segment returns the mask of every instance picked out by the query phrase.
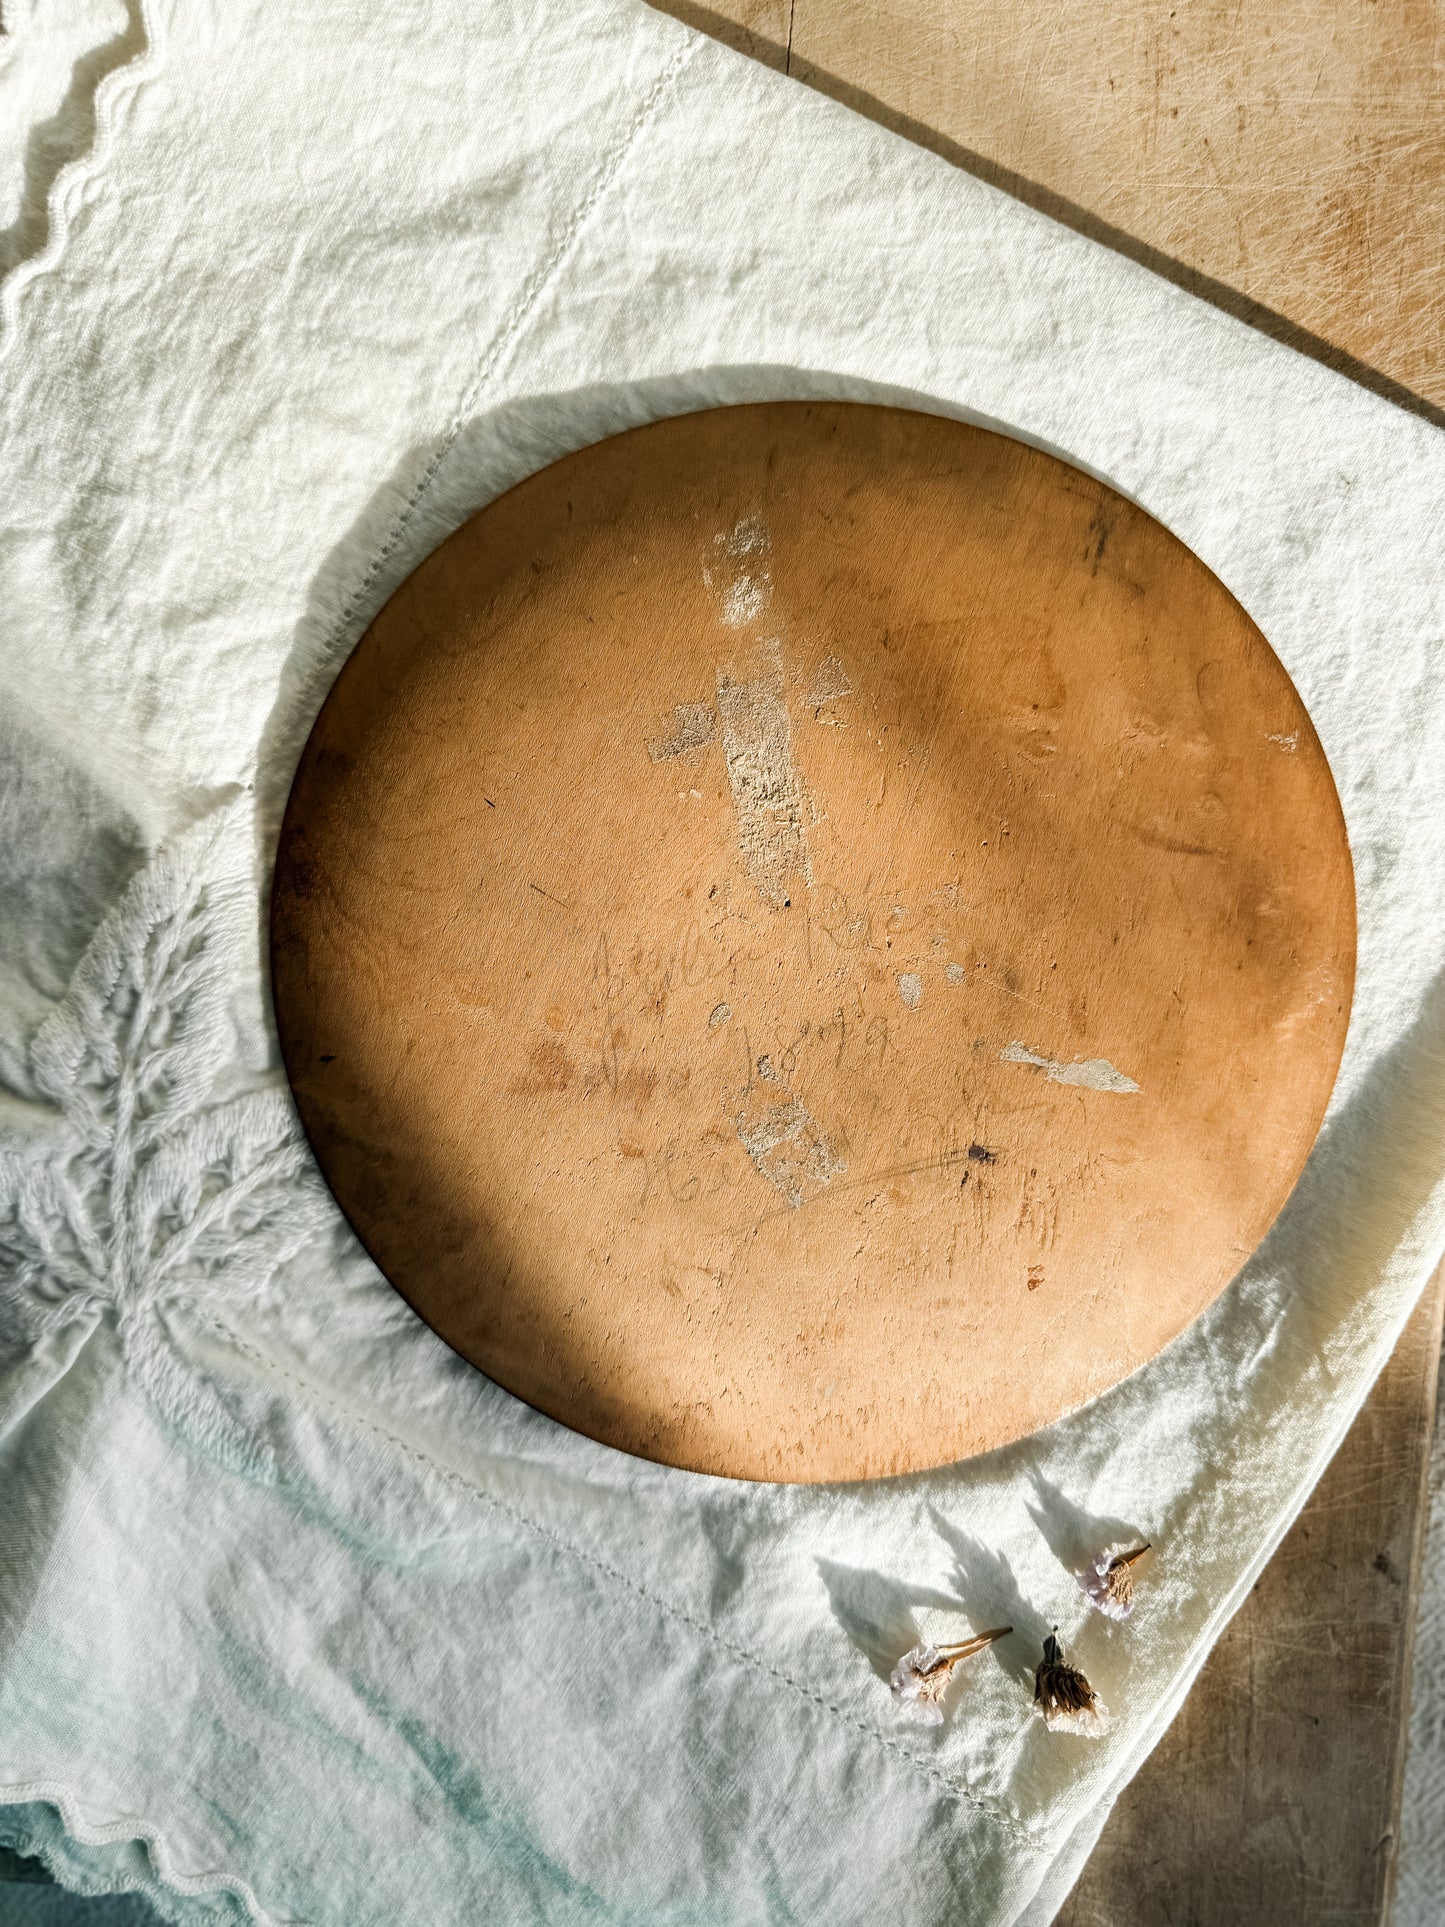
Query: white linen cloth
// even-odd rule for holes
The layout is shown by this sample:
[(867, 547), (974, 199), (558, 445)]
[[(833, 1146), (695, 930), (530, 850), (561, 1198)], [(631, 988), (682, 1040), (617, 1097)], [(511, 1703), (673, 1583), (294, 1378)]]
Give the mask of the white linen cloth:
[[(0, 1838), (79, 1887), (130, 1885), (174, 1921), (397, 1922), (1043, 1922), (1346, 1429), (1445, 1240), (1442, 956), (1445, 441), (1430, 427), (819, 97), (625, 0), (143, 3), (144, 51), (101, 86), (97, 143), (57, 180), (45, 248), (12, 269), (0, 295), (0, 728), (3, 732), (0, 1283)], [(277, 810), (315, 708), (371, 613), (458, 520), (554, 455), (641, 420), (712, 402), (814, 394), (914, 401), (1051, 447), (1145, 504), (1217, 571), (1261, 625), (1307, 700), (1339, 781), (1358, 871), (1360, 971), (1346, 1060), (1321, 1140), (1278, 1225), (1216, 1305), (1161, 1357), (1090, 1407), (1011, 1449), (920, 1477), (837, 1489), (718, 1482), (634, 1461), (556, 1427), (467, 1368), (419, 1323), (363, 1256), (316, 1181), (280, 1075), (261, 957)], [(903, 1648), (1007, 1619), (1020, 1633), (972, 1663), (945, 1728), (911, 1725), (885, 1684)], [(1029, 1668), (1053, 1623), (1116, 1715), (1098, 1743), (1049, 1734), (1031, 1713)], [(1130, 1622), (1093, 1616), (1068, 1569), (1125, 1527), (1162, 1548)]]

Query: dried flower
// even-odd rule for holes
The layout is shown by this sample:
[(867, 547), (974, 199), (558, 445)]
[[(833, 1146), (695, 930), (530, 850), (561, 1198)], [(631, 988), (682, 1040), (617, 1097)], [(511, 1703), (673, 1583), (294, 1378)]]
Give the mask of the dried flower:
[(1111, 1618), (1124, 1619), (1132, 1611), (1134, 1600), (1133, 1565), (1151, 1549), (1147, 1543), (1134, 1550), (1116, 1555), (1101, 1554), (1083, 1571), (1075, 1574), (1080, 1587), (1100, 1612)]
[(942, 1701), (955, 1669), (961, 1662), (1012, 1631), (1011, 1626), (993, 1630), (964, 1641), (939, 1647), (926, 1643), (915, 1646), (900, 1659), (892, 1674), (890, 1684), (895, 1698), (908, 1705), (926, 1724), (941, 1724), (945, 1718)]
[(1050, 1729), (1090, 1737), (1099, 1735), (1109, 1723), (1109, 1710), (1098, 1698), (1084, 1674), (1065, 1663), (1056, 1631), (1045, 1639), (1043, 1658), (1036, 1672), (1035, 1706)]

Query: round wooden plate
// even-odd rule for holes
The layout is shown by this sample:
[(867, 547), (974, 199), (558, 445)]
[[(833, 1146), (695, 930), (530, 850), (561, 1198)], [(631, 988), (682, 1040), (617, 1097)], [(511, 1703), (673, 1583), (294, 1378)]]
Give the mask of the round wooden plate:
[(764, 404), (673, 418), (599, 444), (534, 475), (461, 528), (397, 591), (343, 669), (304, 751), (282, 832), (272, 914), (274, 983), (285, 1061), (308, 1134), (340, 1204), (384, 1273), (449, 1344), (520, 1397), (593, 1438), (675, 1465), (752, 1479), (847, 1480), (927, 1467), (1012, 1440), (1100, 1392), (1156, 1353), (1214, 1298), (1279, 1212), (1315, 1136), (1343, 1049), (1354, 967), (1353, 887), (1345, 828), (1328, 766), (1300, 698), (1260, 632), (1207, 568), (1147, 514), (1067, 464), (999, 435), (924, 414), (847, 404)]

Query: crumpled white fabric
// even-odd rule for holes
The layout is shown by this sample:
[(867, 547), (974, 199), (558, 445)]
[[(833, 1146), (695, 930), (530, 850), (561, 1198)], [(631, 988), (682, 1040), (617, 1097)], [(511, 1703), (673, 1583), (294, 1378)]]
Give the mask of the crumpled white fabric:
[[(55, 183), (48, 240), (0, 288), (0, 810), (0, 1304), (0, 1477), (0, 1842), (40, 1856), (74, 1887), (130, 1886), (175, 1921), (398, 1922), (1043, 1922), (1348, 1425), (1445, 1240), (1442, 942), (1445, 443), (1435, 430), (818, 97), (625, 0), (184, 5), (144, 0), (144, 50), (101, 86), (97, 143)], [(734, 1485), (637, 1462), (557, 1428), (460, 1363), (380, 1279), (319, 1189), (283, 1088), (262, 969), (264, 907), (277, 813), (315, 707), (370, 615), (443, 534), (502, 488), (562, 452), (646, 418), (719, 401), (818, 394), (913, 401), (1049, 446), (1144, 503), (1207, 561), (1259, 621), (1308, 702), (1340, 785), (1358, 871), (1360, 974), (1346, 1061), (1317, 1152), (1273, 1232), (1214, 1308), (1160, 1358), (1090, 1407), (1011, 1449), (925, 1476), (841, 1489)], [(911, 1725), (886, 1680), (908, 1646), (1008, 1621), (1019, 1633), (968, 1664), (943, 1728)], [(1052, 1624), (1115, 1714), (1102, 1740), (1058, 1737), (1032, 1715), (1030, 1668)], [(1070, 1573), (1093, 1551), (1139, 1534), (1162, 1549), (1126, 1624), (1093, 1613)]]

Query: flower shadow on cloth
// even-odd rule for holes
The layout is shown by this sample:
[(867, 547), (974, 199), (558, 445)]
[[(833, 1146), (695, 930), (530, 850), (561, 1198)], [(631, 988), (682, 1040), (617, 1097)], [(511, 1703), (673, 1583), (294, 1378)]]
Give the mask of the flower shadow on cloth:
[(1076, 1575), (1103, 1553), (1140, 1546), (1151, 1536), (1134, 1524), (1101, 1514), (1092, 1514), (1072, 1500), (1036, 1467), (1028, 1468), (1037, 1501), (1028, 1503), (1029, 1514), (1057, 1560), (1072, 1577)]
[(889, 1682), (901, 1655), (922, 1643), (923, 1638), (914, 1615), (917, 1608), (934, 1608), (967, 1618), (969, 1610), (963, 1599), (866, 1568), (854, 1568), (819, 1557), (815, 1564), (825, 1585), (834, 1619), (884, 1682)]
[(977, 1541), (944, 1517), (936, 1507), (928, 1508), (932, 1524), (951, 1552), (958, 1595), (969, 1602), (969, 1616), (978, 1626), (1011, 1625), (1014, 1636), (994, 1643), (987, 1651), (1012, 1677), (1033, 1691), (1033, 1656), (1037, 1653), (1052, 1625), (1021, 1592), (1007, 1556)]

